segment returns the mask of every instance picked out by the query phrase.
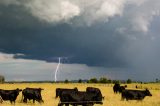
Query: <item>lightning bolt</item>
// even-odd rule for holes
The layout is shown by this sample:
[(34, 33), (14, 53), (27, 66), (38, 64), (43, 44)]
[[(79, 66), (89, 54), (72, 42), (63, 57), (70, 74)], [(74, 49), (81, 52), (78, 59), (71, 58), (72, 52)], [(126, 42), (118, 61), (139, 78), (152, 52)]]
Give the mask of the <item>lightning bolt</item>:
[(59, 61), (57, 67), (56, 66), (55, 77), (55, 83), (57, 80), (57, 73), (59, 69), (61, 58), (59, 56)]

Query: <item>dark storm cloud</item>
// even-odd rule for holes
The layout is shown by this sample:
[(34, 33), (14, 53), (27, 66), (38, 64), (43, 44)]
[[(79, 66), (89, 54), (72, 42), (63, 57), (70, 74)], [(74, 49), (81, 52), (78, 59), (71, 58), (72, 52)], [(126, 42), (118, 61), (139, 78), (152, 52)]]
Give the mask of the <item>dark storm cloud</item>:
[[(130, 1), (132, 0), (112, 0), (114, 1), (106, 0), (96, 0), (92, 3), (90, 0), (82, 2), (79, 0), (72, 1), (72, 0), (65, 1), (63, 0), (58, 1), (52, 0), (47, 0), (47, 2), (40, 0), (32, 0), (27, 2), (18, 0), (2, 0), (0, 3), (0, 52), (6, 53), (15, 54), (19, 53), (24, 55), (15, 55), (14, 58), (19, 58), (40, 60), (44, 60), (50, 62), (57, 61), (57, 57), (64, 57), (68, 58), (69, 63), (75, 63), (86, 64), (89, 66), (99, 66), (104, 67), (115, 68), (121, 70), (128, 68), (127, 72), (131, 71), (137, 73), (144, 73), (147, 75), (156, 76), (153, 74), (158, 73), (159, 66), (159, 55), (160, 51), (159, 46), (159, 20), (160, 2), (157, 0), (153, 1), (147, 0), (142, 0), (141, 2), (138, 0)], [(151, 74), (150, 70), (154, 70)]]
[[(41, 59), (39, 60), (54, 61), (56, 56), (57, 57), (69, 57), (69, 61), (72, 63), (84, 63), (89, 65), (106, 66), (113, 66), (117, 65), (122, 66), (124, 61), (122, 61), (117, 57), (122, 54), (117, 54), (116, 49), (123, 44), (123, 40), (118, 37), (114, 36), (113, 33), (111, 35), (111, 31), (106, 28), (101, 27), (95, 28), (96, 27), (84, 28), (75, 28), (62, 24), (64, 25), (53, 26), (49, 28), (42, 28), (44, 29), (35, 28), (31, 30), (27, 29), (16, 30), (10, 30), (6, 29), (1, 32), (0, 47), (3, 51), (3, 52), (10, 53), (21, 53), (25, 55), (24, 58)], [(106, 32), (105, 34), (106, 30), (108, 30), (107, 33)]]

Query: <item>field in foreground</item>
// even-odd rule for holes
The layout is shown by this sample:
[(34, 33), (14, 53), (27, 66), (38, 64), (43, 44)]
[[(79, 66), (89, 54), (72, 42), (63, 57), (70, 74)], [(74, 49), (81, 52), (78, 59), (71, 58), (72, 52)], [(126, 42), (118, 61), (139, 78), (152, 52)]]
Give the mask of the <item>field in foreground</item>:
[[(142, 101), (134, 101), (136, 100), (130, 101), (121, 101), (121, 95), (119, 94), (114, 94), (112, 88), (113, 85), (111, 84), (74, 84), (64, 84), (60, 83), (56, 84), (48, 83), (19, 83), (14, 84), (0, 84), (0, 89), (14, 89), (18, 88), (23, 89), (27, 87), (39, 88), (39, 87), (44, 89), (42, 92), (42, 97), (44, 101), (43, 105), (36, 102), (34, 105), (31, 100), (28, 104), (21, 103), (22, 94), (19, 95), (14, 106), (57, 106), (59, 101), (59, 100), (54, 98), (55, 96), (55, 89), (58, 88), (72, 88), (76, 87), (81, 91), (85, 91), (86, 87), (96, 87), (100, 89), (102, 93), (103, 96), (105, 96), (105, 98), (103, 102), (103, 105), (93, 105), (96, 106), (160, 106), (160, 85), (158, 84), (147, 84), (137, 85), (140, 86), (142, 88), (146, 88), (150, 89), (150, 93), (151, 92), (153, 96), (151, 97), (147, 97)], [(12, 106), (9, 101), (4, 101), (0, 106)], [(128, 86), (128, 89), (135, 89), (135, 84), (130, 84), (126, 86)]]

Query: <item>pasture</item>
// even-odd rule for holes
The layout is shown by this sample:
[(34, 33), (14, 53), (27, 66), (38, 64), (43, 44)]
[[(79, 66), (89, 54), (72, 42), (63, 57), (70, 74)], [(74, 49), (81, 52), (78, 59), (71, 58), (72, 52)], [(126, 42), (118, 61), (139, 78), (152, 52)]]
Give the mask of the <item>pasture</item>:
[[(127, 89), (135, 89), (135, 85), (139, 85), (137, 86), (143, 89), (148, 88), (152, 94), (154, 96), (150, 97), (146, 97), (143, 101), (138, 101), (134, 100), (130, 101), (121, 101), (121, 95), (119, 94), (114, 94), (113, 91), (112, 86), (113, 88), (113, 84), (81, 84), (75, 83), (71, 84), (57, 83), (16, 83), (14, 84), (0, 84), (0, 89), (6, 89), (6, 90), (19, 88), (22, 89), (27, 88), (25, 87), (39, 88), (39, 87), (44, 89), (42, 92), (42, 97), (44, 101), (44, 103), (40, 104), (36, 102), (37, 103), (33, 104), (32, 101), (26, 104), (21, 102), (22, 94), (23, 93), (20, 93), (16, 101), (16, 103), (14, 106), (56, 106), (58, 105), (59, 99), (55, 99), (55, 89), (58, 88), (72, 88), (76, 87), (81, 91), (85, 91), (86, 87), (96, 87), (100, 89), (101, 91), (103, 96), (105, 96), (105, 98), (103, 101), (103, 105), (100, 105), (96, 104), (93, 106), (160, 106), (160, 85), (158, 84), (128, 84), (127, 87), (128, 85)], [(13, 106), (9, 101), (4, 101), (0, 106)]]

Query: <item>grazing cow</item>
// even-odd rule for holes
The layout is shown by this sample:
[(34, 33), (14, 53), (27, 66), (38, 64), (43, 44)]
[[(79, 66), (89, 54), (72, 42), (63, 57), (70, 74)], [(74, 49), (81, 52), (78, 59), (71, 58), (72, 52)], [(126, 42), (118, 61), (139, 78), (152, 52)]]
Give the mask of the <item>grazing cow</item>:
[(9, 100), (11, 103), (12, 104), (13, 102), (14, 104), (17, 97), (19, 95), (19, 91), (20, 92), (23, 90), (16, 88), (18, 89), (12, 90), (6, 90), (0, 89), (0, 97), (1, 101), (0, 99), (1, 103), (3, 100), (5, 101)]
[(127, 101), (130, 100), (142, 100), (146, 97), (144, 96), (152, 96), (152, 95), (148, 89), (144, 90), (125, 90), (123, 91), (121, 96), (123, 101), (125, 98)]
[(60, 97), (63, 91), (70, 91), (68, 92), (73, 91), (79, 92), (78, 91), (77, 87), (73, 88), (75, 89), (71, 89), (61, 88), (56, 88), (56, 97), (54, 98)]
[(122, 93), (123, 89), (124, 91), (125, 89), (127, 86), (128, 85), (123, 86), (119, 86), (121, 85), (117, 83), (113, 86), (113, 89), (114, 93), (119, 93), (117, 92)]
[(78, 91), (72, 91), (74, 90), (70, 91), (63, 91), (60, 97), (61, 104), (60, 102), (59, 105), (60, 106), (62, 106), (64, 104), (67, 106), (69, 106), (70, 103), (71, 105), (75, 106), (79, 105), (88, 106), (88, 105), (93, 106), (95, 104), (103, 104), (102, 101), (102, 96), (100, 90), (97, 88), (92, 88), (90, 87), (85, 90), (87, 90), (86, 92)]
[[(42, 100), (41, 91), (41, 90), (45, 90), (41, 88), (25, 88), (22, 92), (22, 96), (23, 102), (27, 103), (27, 99), (32, 100), (33, 100), (33, 103), (35, 103), (35, 100), (39, 102), (39, 103), (43, 103), (45, 101)], [(23, 97), (24, 97), (24, 98), (23, 99)]]

